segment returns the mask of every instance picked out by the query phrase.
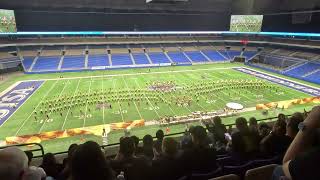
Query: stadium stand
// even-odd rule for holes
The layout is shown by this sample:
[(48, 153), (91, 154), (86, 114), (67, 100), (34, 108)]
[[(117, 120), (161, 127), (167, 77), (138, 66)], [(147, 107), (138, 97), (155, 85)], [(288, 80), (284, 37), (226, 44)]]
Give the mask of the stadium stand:
[(49, 57), (44, 57), (40, 56), (37, 60), (33, 67), (31, 71), (36, 71), (34, 72), (43, 71), (55, 71), (59, 68), (58, 67), (60, 60), (61, 57), (57, 56)]
[(173, 62), (178, 63), (191, 63), (187, 57), (181, 52), (169, 52), (167, 53), (169, 57), (170, 57)]
[(189, 58), (190, 59), (195, 63), (203, 62), (207, 62), (209, 61), (205, 58), (207, 57), (202, 56), (204, 55), (202, 54), (198, 51), (185, 51), (185, 53)]
[(88, 67), (91, 68), (89, 67), (104, 66), (109, 66), (109, 56), (105, 54), (93, 54), (91, 55), (92, 54), (88, 55)]
[(320, 64), (316, 63), (308, 62), (302, 65), (292, 69), (284, 73), (289, 76), (298, 78), (302, 77), (306, 74), (310, 72), (312, 72), (316, 70), (320, 69)]
[(149, 52), (148, 54), (153, 64), (169, 63), (171, 63), (169, 59), (167, 57), (163, 52)]
[(34, 58), (35, 57), (24, 57), (22, 62), (25, 69), (25, 71), (29, 71), (30, 68), (33, 62)]
[(127, 65), (132, 65), (133, 63), (130, 55), (128, 54), (111, 54), (111, 56), (112, 66)]
[(215, 61), (224, 61), (228, 60), (226, 58), (222, 56), (223, 55), (218, 52), (219, 51), (208, 50), (204, 50), (202, 51), (208, 58), (209, 56), (210, 60)]
[(135, 62), (135, 64), (141, 65), (146, 64), (150, 64), (150, 63), (147, 57), (144, 53), (133, 53), (132, 55)]
[(63, 60), (63, 62), (61, 68), (64, 69), (74, 70), (79, 69), (83, 69), (85, 66), (85, 56), (65, 56)]

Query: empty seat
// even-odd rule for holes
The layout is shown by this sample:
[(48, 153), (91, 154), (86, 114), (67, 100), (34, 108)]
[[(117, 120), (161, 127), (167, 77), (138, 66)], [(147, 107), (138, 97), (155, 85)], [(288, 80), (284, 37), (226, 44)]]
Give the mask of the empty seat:
[(185, 52), (188, 57), (194, 62), (207, 62), (208, 60), (198, 51), (188, 51), (186, 52)]
[(218, 51), (210, 50), (203, 50), (202, 52), (208, 57), (209, 57), (210, 60), (215, 61), (226, 61), (227, 59), (221, 55)]
[(129, 54), (112, 54), (111, 56), (112, 64), (113, 66), (120, 65), (131, 65), (133, 64), (131, 58)]
[(109, 66), (109, 59), (108, 55), (104, 54), (99, 54), (101, 55), (88, 55), (88, 67), (101, 66)]
[(180, 63), (190, 63), (189, 59), (181, 52), (169, 52), (167, 53), (169, 57), (170, 57), (173, 62)]
[(272, 165), (268, 165), (252, 169), (248, 170), (245, 175), (245, 180), (268, 180), (272, 179), (272, 177), (273, 171), (277, 165), (275, 164), (270, 164)]
[(159, 52), (155, 53), (155, 52), (153, 53), (148, 53), (151, 60), (154, 64), (167, 63), (171, 63), (169, 59), (167, 58), (163, 52)]
[(228, 174), (230, 175), (226, 175), (214, 178), (208, 180), (240, 180), (239, 176), (238, 176), (234, 174)]
[(29, 69), (31, 66), (33, 62), (34, 58), (35, 57), (24, 57), (23, 64), (25, 68), (25, 70), (29, 70)]
[(65, 56), (61, 67), (63, 69), (75, 69), (84, 68), (85, 64), (85, 56)]
[(147, 57), (144, 53), (133, 53), (132, 55), (136, 64), (150, 64), (150, 63)]
[(34, 66), (33, 67), (32, 71), (36, 71), (49, 70), (57, 70), (58, 68), (58, 67), (60, 60), (61, 57), (57, 56), (49, 57), (45, 57), (39, 56)]

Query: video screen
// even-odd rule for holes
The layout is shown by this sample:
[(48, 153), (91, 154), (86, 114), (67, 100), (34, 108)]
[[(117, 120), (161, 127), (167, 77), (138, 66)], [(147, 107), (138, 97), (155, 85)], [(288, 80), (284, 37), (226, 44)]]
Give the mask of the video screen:
[(14, 12), (15, 11), (11, 10), (0, 9), (0, 33), (11, 33), (17, 32), (16, 25), (15, 17)]
[(263, 17), (263, 15), (233, 15), (231, 16), (230, 31), (235, 32), (260, 32), (262, 27)]

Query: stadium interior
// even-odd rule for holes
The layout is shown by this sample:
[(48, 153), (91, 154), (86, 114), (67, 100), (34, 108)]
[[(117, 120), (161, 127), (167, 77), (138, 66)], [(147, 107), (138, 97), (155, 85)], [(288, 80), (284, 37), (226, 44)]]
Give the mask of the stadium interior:
[(2, 0), (0, 4), (0, 180), (90, 180), (259, 180), (302, 179), (315, 180), (320, 179), (318, 164), (319, 157), (320, 99), (320, 0), (299, 1), (251, 0), (97, 0), (62, 1), (34, 0), (25, 3), (18, 0)]

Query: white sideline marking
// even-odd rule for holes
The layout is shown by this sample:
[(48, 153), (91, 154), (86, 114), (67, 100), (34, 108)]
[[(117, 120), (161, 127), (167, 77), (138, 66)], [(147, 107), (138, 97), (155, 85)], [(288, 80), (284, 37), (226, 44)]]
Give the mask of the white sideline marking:
[[(140, 111), (137, 106), (134, 100), (133, 102), (140, 117), (140, 119), (144, 119), (143, 118), (141, 114)], [(129, 89), (129, 88), (126, 81), (125, 80), (123, 75), (122, 78), (127, 88)], [(131, 91), (129, 91), (131, 95), (132, 97)]]
[[(54, 88), (58, 81), (56, 81), (50, 88), (45, 95), (45, 96), (42, 97), (42, 98), (34, 109), (30, 114), (23, 122), (21, 126), (20, 126), (18, 130), (15, 134), (16, 137), (17, 135), (20, 131), (27, 121), (32, 115), (37, 108), (38, 108), (41, 103), (49, 94), (53, 88)], [(22, 107), (21, 105), (20, 107)]]

